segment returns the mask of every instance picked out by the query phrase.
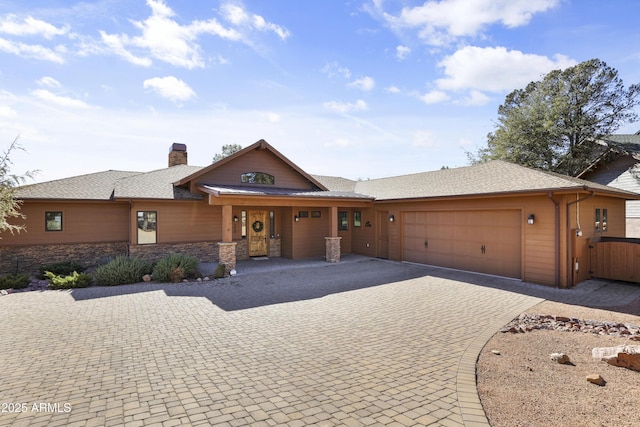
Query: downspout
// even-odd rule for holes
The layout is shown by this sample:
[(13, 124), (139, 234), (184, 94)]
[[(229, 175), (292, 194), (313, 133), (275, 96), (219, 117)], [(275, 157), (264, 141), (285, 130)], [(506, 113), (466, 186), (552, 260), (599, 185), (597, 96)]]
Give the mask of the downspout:
[(127, 249), (126, 253), (127, 257), (130, 256), (130, 250), (132, 239), (132, 202), (133, 201), (129, 200), (129, 211), (128, 232), (128, 236)]
[[(568, 270), (567, 269), (568, 288), (573, 286), (572, 280), (574, 267), (571, 262), (572, 258), (570, 239), (570, 209), (571, 205), (587, 200), (595, 196), (595, 192), (591, 191), (589, 195), (581, 199), (577, 199), (566, 204), (566, 212), (567, 250), (567, 259), (566, 259)], [(585, 186), (585, 190), (587, 189)]]
[(560, 223), (559, 225), (560, 217), (559, 202), (553, 198), (553, 192), (549, 192), (548, 195), (549, 200), (554, 203), (555, 219), (555, 235), (554, 246), (555, 244), (554, 270), (555, 274), (554, 283), (555, 287), (559, 287), (560, 274), (559, 267), (560, 249), (559, 245), (560, 233)]

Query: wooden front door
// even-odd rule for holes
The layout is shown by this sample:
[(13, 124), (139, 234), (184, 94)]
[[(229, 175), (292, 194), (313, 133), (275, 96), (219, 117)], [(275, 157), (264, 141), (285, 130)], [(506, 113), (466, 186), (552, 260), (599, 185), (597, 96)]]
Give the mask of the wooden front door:
[(265, 256), (268, 254), (267, 247), (267, 211), (249, 211), (249, 226), (248, 230), (249, 250), (249, 256)]

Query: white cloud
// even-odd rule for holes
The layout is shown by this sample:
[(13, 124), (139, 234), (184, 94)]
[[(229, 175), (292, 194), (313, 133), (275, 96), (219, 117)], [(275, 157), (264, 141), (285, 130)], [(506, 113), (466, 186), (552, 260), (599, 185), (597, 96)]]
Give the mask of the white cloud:
[(20, 21), (16, 15), (10, 14), (0, 19), (0, 33), (2, 33), (17, 36), (31, 36), (38, 35), (50, 40), (55, 36), (64, 35), (69, 32), (69, 27), (67, 26), (60, 28), (41, 20), (29, 16)]
[(398, 86), (391, 85), (393, 86), (386, 87), (385, 90), (388, 93), (397, 94), (401, 92), (400, 88), (396, 87)]
[(501, 24), (509, 28), (526, 25), (536, 13), (544, 12), (558, 5), (561, 0), (445, 0), (437, 1), (427, 0), (421, 6), (409, 7), (403, 7), (399, 14), (392, 14), (383, 10), (383, 2), (374, 2), (373, 9), (393, 30), (412, 29), (417, 29), (419, 38), (428, 44), (438, 46), (448, 45), (460, 37), (471, 37), (479, 35), (488, 25)]
[(221, 10), (223, 15), (226, 20), (237, 26), (242, 26), (249, 29), (254, 30), (272, 32), (277, 35), (280, 39), (284, 40), (288, 38), (290, 34), (287, 29), (276, 24), (266, 21), (262, 16), (248, 13), (241, 7), (235, 4), (227, 3), (221, 6)]
[(32, 94), (38, 98), (49, 103), (64, 107), (68, 107), (81, 109), (85, 109), (92, 108), (90, 105), (81, 100), (76, 99), (68, 97), (62, 96), (57, 95), (47, 90), (43, 89), (33, 90)]
[(347, 79), (351, 79), (351, 72), (348, 68), (340, 66), (336, 61), (331, 63), (327, 63), (321, 70), (326, 75), (331, 78), (337, 75), (339, 75)]
[(440, 61), (439, 66), (443, 68), (445, 77), (435, 81), (437, 86), (440, 90), (471, 90), (495, 92), (508, 91), (524, 86), (530, 82), (538, 80), (545, 74), (554, 69), (561, 69), (576, 65), (576, 61), (561, 55), (556, 55), (553, 60), (545, 56), (529, 54), (514, 50), (510, 51), (503, 47), (490, 47), (484, 48), (467, 46)]
[(60, 82), (53, 78), (48, 76), (45, 76), (35, 82), (40, 86), (41, 86), (53, 88), (60, 88), (61, 86)]
[(434, 104), (439, 103), (445, 101), (449, 99), (449, 97), (446, 92), (441, 91), (437, 90), (433, 90), (423, 95), (417, 97), (426, 104)]
[(345, 103), (336, 101), (332, 101), (323, 103), (323, 106), (327, 109), (343, 114), (355, 111), (361, 111), (369, 109), (367, 103), (363, 100), (358, 100), (354, 103)]
[(403, 60), (407, 58), (411, 52), (411, 49), (408, 47), (400, 45), (399, 44), (396, 48), (396, 55), (399, 60)]
[(147, 66), (151, 64), (151, 59), (129, 52), (131, 48), (137, 48), (150, 55), (154, 58), (173, 65), (190, 69), (205, 66), (197, 39), (202, 34), (216, 35), (224, 39), (235, 41), (241, 40), (242, 36), (237, 30), (226, 28), (215, 19), (203, 21), (198, 20), (192, 22), (188, 25), (181, 25), (172, 18), (175, 14), (171, 8), (165, 4), (163, 0), (147, 0), (147, 4), (152, 10), (152, 15), (143, 21), (132, 21), (133, 25), (141, 31), (141, 35), (132, 38), (125, 34), (107, 34), (101, 30), (102, 40), (110, 51), (135, 64)]
[(363, 91), (369, 91), (373, 89), (375, 85), (375, 80), (369, 76), (365, 76), (365, 77), (356, 80), (348, 84), (349, 87), (353, 87), (359, 89)]
[(464, 105), (473, 106), (480, 106), (485, 105), (491, 100), (488, 96), (481, 92), (476, 90), (472, 90), (467, 97), (463, 100)]
[[(14, 42), (1, 38), (0, 39), (0, 51), (2, 51), (20, 56), (26, 58), (30, 58), (63, 64), (64, 62), (63, 57), (55, 51), (40, 45), (31, 45), (18, 42)], [(61, 52), (65, 51), (63, 47), (56, 48)]]
[(175, 102), (178, 101), (186, 101), (196, 96), (195, 92), (183, 81), (173, 76), (169, 76), (160, 78), (159, 77), (148, 79), (143, 82), (143, 87), (146, 89), (150, 89), (162, 97), (169, 99)]

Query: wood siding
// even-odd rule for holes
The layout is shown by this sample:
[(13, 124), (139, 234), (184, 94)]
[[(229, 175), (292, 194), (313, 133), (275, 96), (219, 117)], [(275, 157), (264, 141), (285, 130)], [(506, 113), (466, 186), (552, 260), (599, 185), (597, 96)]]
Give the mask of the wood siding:
[(136, 212), (141, 211), (157, 211), (157, 244), (174, 243), (181, 243), (211, 241), (221, 241), (222, 235), (222, 209), (218, 206), (209, 206), (204, 201), (184, 202), (137, 201), (132, 203), (132, 227), (131, 232), (133, 244), (137, 244), (136, 239)]
[(261, 187), (268, 187), (298, 189), (314, 189), (314, 186), (300, 174), (290, 167), (279, 158), (269, 151), (256, 149), (245, 153), (242, 157), (224, 164), (197, 179), (198, 183), (214, 183), (218, 185), (249, 185), (241, 183), (240, 179), (242, 174), (248, 172), (262, 172), (270, 174), (275, 177), (275, 185), (257, 184), (252, 184), (252, 186)]
[[(10, 245), (65, 244), (76, 243), (111, 242), (128, 241), (129, 207), (128, 203), (100, 202), (69, 202), (59, 201), (37, 202), (27, 201), (21, 207), (21, 213), (27, 217), (23, 219), (15, 219), (12, 223), (26, 226), (26, 231), (13, 235), (8, 232), (2, 233), (0, 242), (1, 246)], [(45, 212), (58, 212), (62, 212), (62, 231), (45, 231)]]

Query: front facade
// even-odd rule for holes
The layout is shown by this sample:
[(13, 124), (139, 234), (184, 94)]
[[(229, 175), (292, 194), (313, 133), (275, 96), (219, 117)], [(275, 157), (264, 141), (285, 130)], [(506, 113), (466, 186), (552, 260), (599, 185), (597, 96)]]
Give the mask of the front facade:
[(253, 257), (324, 258), (330, 262), (339, 262), (341, 254), (350, 253), (499, 275), (552, 286), (569, 287), (589, 277), (588, 243), (602, 236), (625, 237), (625, 200), (639, 198), (633, 194), (577, 179), (536, 171), (500, 161), (462, 168), (365, 181), (310, 175), (301, 169), (263, 140), (207, 167), (188, 166), (186, 146), (174, 143), (169, 154), (169, 167), (148, 173), (109, 171), (28, 186), (18, 189), (27, 232), (0, 235), (0, 273), (26, 270), (55, 261), (72, 260), (94, 265), (121, 253), (156, 260), (169, 253), (180, 252), (196, 256), (202, 261), (224, 263), (230, 271), (238, 260)]

